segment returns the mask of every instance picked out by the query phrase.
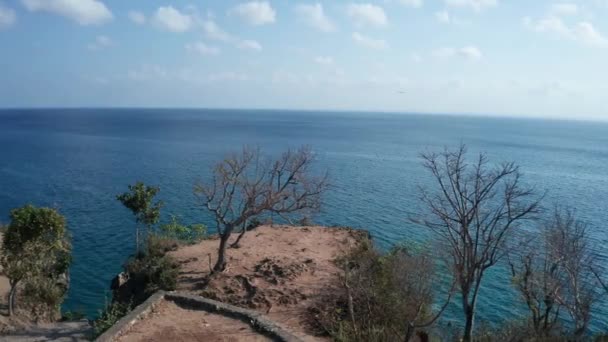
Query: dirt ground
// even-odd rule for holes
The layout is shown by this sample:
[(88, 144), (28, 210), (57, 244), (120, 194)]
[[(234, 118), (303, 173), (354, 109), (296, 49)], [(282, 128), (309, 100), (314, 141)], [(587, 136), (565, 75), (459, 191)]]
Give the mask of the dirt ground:
[(183, 247), (171, 254), (182, 263), (182, 270), (178, 282), (178, 291), (188, 292), (259, 311), (267, 315), (271, 319), (307, 341), (319, 341), (325, 339), (312, 336), (306, 322), (309, 306), (314, 297), (338, 280), (340, 271), (333, 262), (335, 258), (354, 246), (366, 235), (362, 232), (344, 228), (310, 227), (261, 226), (247, 233), (238, 248), (228, 248), (227, 253), (228, 265), (225, 272), (208, 277), (210, 268), (215, 261), (219, 240), (207, 240), (195, 245)]
[(160, 341), (183, 342), (197, 341), (220, 342), (233, 342), (242, 341), (263, 342), (272, 341), (271, 339), (254, 331), (249, 325), (241, 321), (202, 311), (182, 308), (170, 301), (162, 301), (146, 319), (139, 321), (123, 336), (114, 341), (119, 342)]
[[(219, 243), (218, 239), (209, 239), (195, 245), (185, 246), (171, 253), (182, 265), (177, 287), (178, 291), (188, 292), (239, 306), (253, 309), (263, 313), (272, 320), (306, 341), (324, 341), (324, 338), (313, 336), (307, 325), (308, 308), (318, 294), (339, 280), (340, 271), (333, 262), (335, 258), (353, 247), (366, 236), (364, 232), (343, 228), (309, 227), (261, 226), (247, 233), (238, 248), (229, 248), (227, 252), (228, 268), (223, 272), (208, 276), (215, 260)], [(269, 341), (266, 337), (257, 333), (245, 323), (218, 315), (181, 308), (171, 302), (165, 302), (150, 316), (135, 325), (120, 341)], [(6, 278), (0, 277), (0, 294), (4, 299), (8, 284)]]

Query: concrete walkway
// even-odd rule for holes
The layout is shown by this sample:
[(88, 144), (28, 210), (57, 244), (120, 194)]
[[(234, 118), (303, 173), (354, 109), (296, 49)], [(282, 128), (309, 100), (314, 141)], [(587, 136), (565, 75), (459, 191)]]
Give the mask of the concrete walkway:
[(92, 333), (92, 326), (85, 320), (70, 322), (61, 322), (50, 324), (46, 324), (30, 327), (26, 330), (22, 331), (12, 332), (8, 335), (4, 336), (0, 336), (0, 341), (14, 342), (29, 342), (56, 341), (65, 342), (88, 341), (87, 337)]

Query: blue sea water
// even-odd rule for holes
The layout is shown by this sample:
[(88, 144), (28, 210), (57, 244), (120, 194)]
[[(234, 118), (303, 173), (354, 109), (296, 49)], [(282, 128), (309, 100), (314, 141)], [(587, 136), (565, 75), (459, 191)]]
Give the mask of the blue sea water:
[[(438, 150), (464, 142), (472, 153), (486, 152), (492, 161), (515, 161), (521, 166), (526, 181), (543, 191), (549, 191), (544, 204), (565, 203), (576, 208), (580, 218), (589, 224), (600, 261), (608, 267), (608, 252), (605, 247), (608, 236), (608, 124), (602, 123), (406, 114), (248, 110), (86, 109), (0, 110), (0, 221), (7, 222), (10, 209), (29, 203), (57, 207), (66, 217), (73, 239), (74, 264), (71, 270), (72, 285), (64, 309), (83, 311), (93, 317), (103, 305), (111, 280), (134, 248), (133, 217), (114, 197), (137, 179), (161, 187), (160, 197), (165, 203), (164, 214), (177, 214), (187, 222), (198, 222), (213, 225), (208, 215), (198, 207), (192, 192), (193, 183), (209, 174), (210, 165), (228, 152), (240, 149), (243, 144), (256, 145), (271, 155), (289, 148), (309, 144), (318, 155), (318, 167), (329, 169), (333, 187), (325, 198), (325, 207), (314, 221), (328, 225), (346, 225), (369, 230), (377, 243), (384, 248), (403, 240), (425, 241), (428, 232), (411, 222), (410, 217), (421, 212), (418, 187), (428, 185), (431, 180), (421, 165), (419, 153), (429, 150)], [(483, 285), (479, 302), (479, 319), (497, 321), (513, 317), (519, 311), (508, 274), (496, 269)], [(608, 310), (604, 304), (596, 306), (593, 331), (608, 331)], [(459, 312), (457, 302), (447, 311), (446, 319), (456, 319)]]

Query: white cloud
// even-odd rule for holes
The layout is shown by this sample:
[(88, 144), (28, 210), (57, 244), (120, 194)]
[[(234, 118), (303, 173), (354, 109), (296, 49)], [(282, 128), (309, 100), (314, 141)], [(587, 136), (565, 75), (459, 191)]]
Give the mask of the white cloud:
[(529, 17), (525, 17), (523, 22), (526, 27), (536, 32), (553, 35), (554, 37), (576, 41), (591, 46), (604, 47), (608, 47), (608, 38), (598, 31), (595, 28), (592, 23), (584, 21), (580, 22), (573, 26), (568, 26), (561, 18), (552, 15), (535, 21)]
[(154, 19), (158, 26), (168, 31), (175, 32), (185, 32), (190, 30), (194, 27), (195, 21), (190, 15), (182, 13), (178, 10), (171, 6), (162, 6), (157, 9), (155, 14)]
[(95, 41), (87, 46), (88, 49), (92, 51), (104, 49), (113, 45), (113, 42), (109, 37), (102, 35), (96, 37)]
[(15, 11), (11, 8), (5, 7), (0, 3), (0, 30), (6, 28), (11, 27), (16, 22), (17, 18)]
[(239, 49), (257, 51), (261, 51), (262, 47), (260, 43), (254, 40), (242, 39), (229, 33), (225, 31), (221, 28), (212, 20), (204, 20), (201, 24), (206, 37), (209, 39), (222, 42), (224, 43), (228, 43)]
[(371, 27), (384, 27), (388, 25), (388, 19), (382, 7), (367, 3), (359, 3), (357, 4), (350, 4), (347, 8), (347, 14), (354, 22), (358, 27), (370, 26)]
[(478, 60), (482, 59), (483, 56), (481, 51), (480, 50), (480, 49), (475, 46), (466, 46), (457, 50), (458, 54), (461, 55), (470, 60)]
[(314, 4), (301, 4), (296, 6), (295, 9), (296, 13), (301, 21), (314, 28), (320, 31), (325, 32), (331, 32), (336, 30), (335, 26), (331, 20), (327, 17), (324, 11), (322, 4), (318, 3)]
[(399, 0), (400, 3), (406, 6), (414, 8), (419, 8), (423, 6), (423, 0)]
[(487, 8), (494, 7), (498, 5), (498, 0), (445, 0), (445, 4), (448, 6), (455, 7), (469, 8), (475, 10), (473, 11), (479, 12)]
[(267, 24), (275, 22), (276, 18), (276, 12), (267, 1), (251, 1), (249, 2), (240, 4), (235, 7), (229, 11), (229, 13), (240, 17), (248, 23), (255, 26)]
[(441, 23), (450, 23), (450, 17), (449, 13), (445, 10), (441, 11), (439, 11), (435, 13), (435, 18)]
[(329, 56), (319, 56), (314, 59), (314, 60), (317, 64), (324, 65), (332, 65), (334, 62), (333, 58)]
[(352, 39), (359, 45), (365, 47), (375, 49), (385, 49), (389, 46), (388, 45), (385, 40), (379, 39), (375, 39), (368, 36), (363, 35), (358, 32), (354, 32), (352, 35)]
[(196, 42), (194, 43), (186, 44), (185, 48), (189, 51), (192, 51), (204, 56), (218, 55), (220, 53), (220, 49), (216, 47), (212, 46), (210, 46), (202, 42)]
[(129, 11), (128, 15), (130, 20), (136, 24), (141, 25), (145, 23), (146, 22), (146, 18), (144, 14), (138, 11)]
[(589, 45), (600, 46), (608, 46), (608, 38), (604, 37), (601, 33), (596, 30), (591, 23), (587, 22), (580, 22), (572, 29), (573, 33), (577, 40)]
[(81, 25), (97, 25), (102, 24), (112, 19), (113, 15), (103, 2), (96, 0), (21, 0), (28, 11), (35, 12), (40, 11), (52, 13), (66, 17), (75, 21)]
[(562, 19), (554, 16), (550, 16), (534, 21), (529, 17), (525, 17), (523, 21), (525, 26), (537, 32), (543, 33), (547, 33), (556, 34), (565, 37), (570, 36), (570, 30), (565, 24)]
[(576, 15), (579, 11), (578, 5), (573, 3), (559, 3), (551, 5), (551, 9), (550, 12), (557, 15)]
[(467, 46), (460, 48), (444, 47), (433, 51), (432, 55), (436, 58), (442, 59), (446, 59), (456, 57), (462, 57), (468, 60), (473, 61), (477, 61), (482, 59), (483, 55), (479, 48), (475, 46)]
[(261, 51), (262, 50), (262, 46), (257, 41), (253, 40), (240, 40), (236, 45), (237, 48), (247, 50), (257, 51)]
[(227, 42), (234, 40), (234, 39), (231, 35), (220, 28), (213, 20), (207, 20), (202, 23), (202, 27), (205, 34), (209, 39), (220, 41)]

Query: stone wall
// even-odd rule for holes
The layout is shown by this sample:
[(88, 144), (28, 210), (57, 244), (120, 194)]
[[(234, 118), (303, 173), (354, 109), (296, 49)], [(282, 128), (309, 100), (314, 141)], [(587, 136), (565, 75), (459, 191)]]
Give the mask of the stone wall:
[(224, 316), (240, 320), (250, 325), (256, 330), (274, 340), (284, 342), (301, 342), (301, 339), (296, 336), (292, 333), (268, 319), (262, 314), (252, 310), (241, 308), (199, 296), (174, 292), (167, 292), (159, 291), (142, 303), (120, 320), (103, 334), (96, 339), (96, 341), (103, 342), (110, 342), (125, 333), (138, 321), (145, 318), (161, 301), (165, 300), (172, 301), (181, 306), (189, 309), (205, 311)]

